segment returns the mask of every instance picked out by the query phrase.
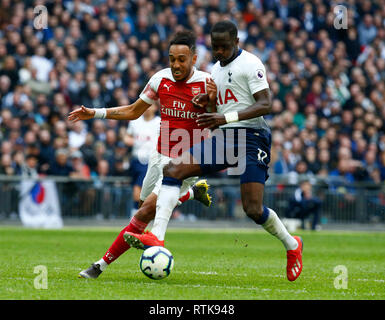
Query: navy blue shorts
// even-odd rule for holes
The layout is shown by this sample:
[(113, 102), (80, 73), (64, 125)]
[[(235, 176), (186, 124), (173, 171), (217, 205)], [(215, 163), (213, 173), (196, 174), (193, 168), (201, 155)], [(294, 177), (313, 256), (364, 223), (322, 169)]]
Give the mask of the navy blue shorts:
[(138, 159), (134, 158), (133, 158), (130, 163), (130, 167), (129, 172), (132, 178), (132, 185), (135, 186), (135, 185), (142, 186), (143, 182), (145, 176), (147, 171), (148, 165), (144, 164), (141, 163)]
[(241, 128), (230, 128), (226, 129), (219, 129), (212, 131), (212, 137), (204, 140), (202, 142), (191, 147), (190, 152), (195, 159), (199, 162), (201, 169), (203, 175), (228, 169), (229, 177), (234, 176), (240, 176), (240, 183), (256, 182), (264, 184), (268, 177), (268, 165), (270, 161), (271, 137), (271, 133), (263, 129)]

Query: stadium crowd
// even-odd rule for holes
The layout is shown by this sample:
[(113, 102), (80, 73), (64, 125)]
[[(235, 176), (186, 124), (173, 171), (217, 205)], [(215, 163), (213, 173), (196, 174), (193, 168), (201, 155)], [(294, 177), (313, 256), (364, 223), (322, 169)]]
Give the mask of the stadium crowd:
[[(89, 107), (98, 107), (126, 105), (136, 100), (147, 81), (154, 73), (168, 65), (168, 38), (182, 27), (194, 30), (198, 40), (198, 58), (196, 67), (209, 73), (214, 62), (211, 54), (209, 32), (212, 25), (220, 19), (230, 19), (236, 23), (239, 29), (240, 46), (257, 55), (266, 66), (273, 97), (273, 113), (266, 118), (272, 129), (272, 154), (269, 173), (282, 174), (293, 173), (332, 177), (343, 177), (350, 181), (371, 181), (379, 183), (385, 180), (385, 0), (347, 0), (342, 3), (347, 9), (348, 29), (337, 29), (333, 1), (281, 0), (226, 1), (222, 0), (138, 0), (22, 1), (0, 0), (0, 175), (57, 175), (83, 177), (106, 175), (129, 176), (130, 148), (124, 143), (128, 122), (96, 119), (92, 121), (71, 123), (67, 119), (68, 113), (83, 104)], [(34, 8), (42, 4), (48, 9), (47, 29), (37, 29)]]

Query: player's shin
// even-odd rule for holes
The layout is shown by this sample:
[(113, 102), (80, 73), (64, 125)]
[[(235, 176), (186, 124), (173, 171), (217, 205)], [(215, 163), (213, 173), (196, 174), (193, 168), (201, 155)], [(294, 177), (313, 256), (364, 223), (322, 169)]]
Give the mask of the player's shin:
[(110, 264), (110, 263), (114, 261), (122, 254), (130, 248), (130, 247), (124, 239), (123, 235), (126, 231), (136, 233), (142, 234), (148, 224), (138, 219), (134, 216), (131, 220), (128, 226), (125, 227), (119, 234), (105, 254), (100, 260), (96, 262), (100, 265), (101, 272)]
[(139, 201), (134, 201), (133, 203), (133, 207), (132, 207), (130, 215), (132, 216), (130, 217), (134, 217), (139, 208)]
[(164, 240), (167, 227), (169, 221), (172, 213), (175, 207), (177, 206), (180, 193), (180, 188), (182, 183), (180, 180), (168, 177), (164, 177), (163, 180), (161, 189), (160, 189), (157, 201), (157, 210), (153, 226), (151, 231), (160, 241)]
[(261, 218), (257, 223), (262, 225), (263, 228), (268, 232), (279, 239), (283, 244), (287, 250), (293, 250), (297, 248), (298, 244), (294, 237), (290, 235), (286, 228), (281, 221), (275, 211), (271, 209), (264, 206), (264, 210)]

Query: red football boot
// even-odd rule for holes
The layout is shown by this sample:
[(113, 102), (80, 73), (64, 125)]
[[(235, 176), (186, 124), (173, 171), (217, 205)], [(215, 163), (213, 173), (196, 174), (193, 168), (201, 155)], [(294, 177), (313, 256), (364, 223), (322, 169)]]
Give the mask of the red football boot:
[(289, 281), (294, 281), (298, 278), (301, 273), (302, 269), (302, 260), (303, 242), (301, 238), (297, 236), (294, 236), (298, 243), (298, 245), (297, 249), (293, 250), (288, 250), (287, 253), (287, 277)]
[(146, 231), (142, 234), (138, 234), (130, 232), (125, 232), (123, 236), (125, 240), (130, 246), (135, 248), (144, 250), (150, 247), (155, 246), (160, 246), (164, 247), (164, 241), (160, 241), (154, 234), (148, 231)]

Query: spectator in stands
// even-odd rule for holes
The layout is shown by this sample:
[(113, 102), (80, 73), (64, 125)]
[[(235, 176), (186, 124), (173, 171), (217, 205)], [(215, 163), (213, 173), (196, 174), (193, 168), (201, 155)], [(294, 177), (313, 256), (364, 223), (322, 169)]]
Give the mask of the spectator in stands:
[(53, 160), (55, 156), (55, 152), (52, 141), (50, 131), (46, 129), (44, 129), (40, 131), (39, 136), (39, 147), (40, 151), (39, 164), (39, 172), (43, 173), (47, 173), (48, 172)]
[(377, 29), (375, 25), (373, 23), (373, 16), (370, 14), (365, 14), (363, 18), (363, 20), (358, 26), (358, 33), (361, 45), (367, 45), (371, 43), (374, 39), (375, 38), (377, 33)]
[(5, 153), (1, 155), (0, 168), (0, 174), (5, 175), (13, 175), (16, 173), (15, 170), (12, 165), (12, 158), (10, 154), (9, 153)]
[(14, 57), (9, 55), (5, 57), (3, 62), (2, 67), (0, 70), (0, 76), (7, 76), (10, 81), (10, 84), (9, 89), (12, 90), (18, 84), (19, 80), (19, 75), (16, 60)]
[(68, 150), (62, 148), (55, 151), (55, 160), (50, 167), (48, 171), (48, 174), (58, 176), (70, 176), (71, 172), (73, 172), (73, 168), (68, 162), (68, 156), (69, 158)]
[(87, 131), (84, 122), (79, 122), (73, 123), (71, 128), (68, 134), (68, 142), (69, 146), (72, 150), (76, 150), (80, 148), (84, 143), (86, 139)]
[(73, 169), (73, 170), (70, 174), (71, 177), (83, 179), (87, 179), (91, 177), (91, 174), (90, 169), (87, 164), (85, 164), (83, 160), (83, 156), (81, 152), (77, 150), (75, 150), (70, 156), (71, 161), (71, 165)]
[(294, 197), (289, 200), (289, 204), (286, 211), (285, 217), (291, 219), (299, 219), (301, 222), (301, 228), (305, 230), (306, 228), (306, 223), (305, 223), (308, 218), (312, 218), (311, 226), (311, 230), (319, 230), (320, 226), (320, 218), (321, 200), (313, 194), (313, 188), (312, 184), (308, 181), (304, 181), (300, 183), (300, 187), (294, 191)]
[(284, 148), (279, 155), (279, 157), (274, 166), (274, 173), (279, 174), (286, 174), (290, 172), (293, 172), (295, 167), (295, 161), (294, 156), (289, 148), (285, 147)]
[(38, 169), (38, 159), (35, 155), (31, 154), (28, 154), (25, 159), (25, 163), (22, 163), (21, 167), (21, 171), (20, 174), (25, 177), (32, 178), (36, 178), (39, 176)]

